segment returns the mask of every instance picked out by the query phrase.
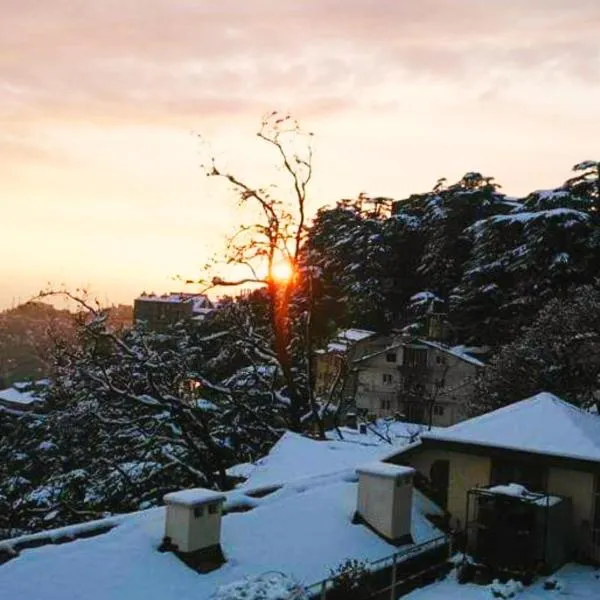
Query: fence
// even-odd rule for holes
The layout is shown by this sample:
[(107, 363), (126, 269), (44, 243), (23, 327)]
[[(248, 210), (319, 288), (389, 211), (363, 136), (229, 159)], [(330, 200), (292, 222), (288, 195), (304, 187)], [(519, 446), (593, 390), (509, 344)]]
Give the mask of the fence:
[[(427, 542), (413, 546), (372, 562), (368, 562), (368, 574), (367, 592), (363, 591), (363, 598), (391, 599), (395, 600), (398, 593), (410, 583), (430, 573), (435, 574), (445, 563), (450, 551), (450, 536), (443, 535)], [(330, 600), (334, 598), (342, 575), (337, 575), (325, 579), (305, 587), (307, 597), (320, 600)]]

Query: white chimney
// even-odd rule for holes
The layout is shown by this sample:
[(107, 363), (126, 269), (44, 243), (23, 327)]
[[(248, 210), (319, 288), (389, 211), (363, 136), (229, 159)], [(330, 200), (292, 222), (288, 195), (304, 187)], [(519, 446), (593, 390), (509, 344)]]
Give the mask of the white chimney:
[(357, 472), (359, 476), (357, 513), (359, 518), (368, 524), (374, 530), (387, 539), (397, 544), (412, 542), (411, 531), (411, 521), (413, 490), (413, 476), (415, 472), (414, 468), (378, 462), (358, 467)]
[(193, 553), (210, 558), (217, 558), (222, 557), (220, 542), (222, 507), (226, 497), (221, 493), (201, 488), (195, 488), (166, 494), (163, 499), (166, 505), (165, 543), (182, 554), (189, 554)]

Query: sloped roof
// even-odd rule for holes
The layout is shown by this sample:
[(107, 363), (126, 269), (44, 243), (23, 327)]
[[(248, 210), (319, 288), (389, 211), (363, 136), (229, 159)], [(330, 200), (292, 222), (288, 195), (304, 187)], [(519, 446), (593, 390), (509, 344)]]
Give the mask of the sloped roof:
[(328, 343), (327, 350), (329, 352), (344, 352), (353, 344), (376, 334), (374, 331), (352, 328), (339, 331), (333, 339)]
[(422, 344), (446, 353), (458, 359), (479, 367), (484, 367), (485, 363), (475, 358), (467, 353), (459, 346), (449, 347), (439, 343), (421, 338), (419, 338), (417, 342)]
[(547, 392), (543, 392), (534, 396), (491, 412), (444, 429), (422, 433), (421, 440), (434, 440), (454, 442), (530, 452), (568, 458), (600, 462), (600, 417), (582, 410)]

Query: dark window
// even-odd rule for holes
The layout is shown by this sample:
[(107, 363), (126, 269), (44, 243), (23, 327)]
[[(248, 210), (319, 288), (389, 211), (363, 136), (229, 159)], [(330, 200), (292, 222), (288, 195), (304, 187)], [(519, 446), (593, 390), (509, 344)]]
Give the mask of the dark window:
[(412, 348), (408, 347), (404, 349), (403, 363), (405, 366), (414, 367), (427, 366), (427, 350), (420, 348)]
[(436, 355), (436, 364), (443, 364), (443, 359), (440, 355)]
[(384, 373), (382, 376), (384, 385), (385, 384), (391, 384), (393, 380), (392, 375), (387, 373)]
[(397, 356), (395, 352), (390, 352), (386, 353), (386, 362), (391, 363), (395, 363), (397, 359)]
[(525, 486), (529, 491), (541, 493), (546, 491), (547, 477), (547, 468), (543, 466), (503, 459), (493, 459), (491, 467), (491, 485), (506, 485), (511, 483), (515, 483)]
[(441, 405), (434, 405), (433, 408), (433, 414), (436, 416), (443, 416), (445, 411), (445, 407)]
[(218, 504), (216, 503), (211, 503), (208, 507), (209, 514), (214, 514), (218, 512)]
[(203, 506), (199, 506), (194, 508), (194, 516), (195, 518), (199, 518), (203, 516), (204, 513)]

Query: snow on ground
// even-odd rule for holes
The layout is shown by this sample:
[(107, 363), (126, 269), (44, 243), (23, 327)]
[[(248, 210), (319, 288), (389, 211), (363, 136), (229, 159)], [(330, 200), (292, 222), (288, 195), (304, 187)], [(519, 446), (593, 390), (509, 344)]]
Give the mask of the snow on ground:
[[(556, 600), (569, 598), (583, 600), (595, 600), (600, 598), (600, 573), (597, 569), (569, 563), (550, 578), (542, 578), (529, 587), (523, 587), (515, 582), (504, 584), (497, 583), (486, 586), (471, 584), (460, 585), (452, 574), (442, 581), (414, 591), (403, 597), (406, 600), (491, 600), (495, 598), (509, 598), (512, 591), (516, 600)], [(549, 590), (544, 590), (544, 583), (549, 580), (555, 580), (556, 588)]]
[[(209, 598), (219, 587), (268, 572), (280, 571), (303, 585), (310, 585), (328, 576), (330, 571), (349, 558), (372, 561), (389, 556), (398, 550), (364, 526), (351, 524), (357, 501), (357, 465), (373, 461), (390, 449), (390, 445), (370, 446), (340, 442), (317, 442), (288, 432), (254, 471), (244, 486), (226, 494), (226, 507), (240, 506), (253, 507), (247, 512), (232, 512), (223, 517), (221, 542), (227, 561), (221, 568), (202, 576), (187, 567), (171, 553), (159, 553), (157, 549), (164, 534), (165, 508), (156, 508), (123, 517), (111, 531), (98, 536), (62, 544), (22, 550), (19, 556), (0, 566), (0, 599), (21, 600), (187, 600)], [(436, 538), (442, 534), (424, 517), (437, 509), (415, 490), (412, 521), (412, 535), (416, 545)], [(250, 489), (275, 483), (282, 484), (277, 490), (263, 497), (252, 497)]]

